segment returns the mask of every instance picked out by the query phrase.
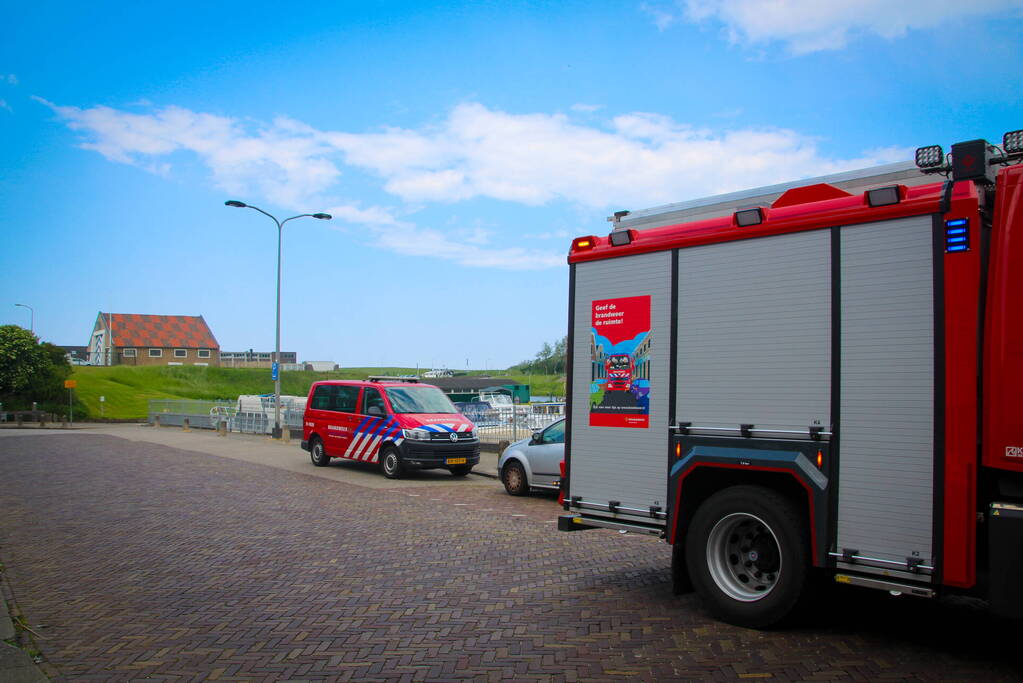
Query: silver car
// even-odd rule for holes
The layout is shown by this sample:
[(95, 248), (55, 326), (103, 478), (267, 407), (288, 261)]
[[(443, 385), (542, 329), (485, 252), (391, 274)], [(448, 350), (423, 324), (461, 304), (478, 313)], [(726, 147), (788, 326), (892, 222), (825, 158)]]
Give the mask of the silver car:
[(561, 476), (560, 471), (561, 463), (564, 457), (565, 421), (563, 417), (541, 430), (534, 432), (531, 438), (514, 442), (505, 449), (498, 462), (498, 470), (505, 488), (510, 495), (520, 496), (528, 493), (533, 489), (559, 490)]

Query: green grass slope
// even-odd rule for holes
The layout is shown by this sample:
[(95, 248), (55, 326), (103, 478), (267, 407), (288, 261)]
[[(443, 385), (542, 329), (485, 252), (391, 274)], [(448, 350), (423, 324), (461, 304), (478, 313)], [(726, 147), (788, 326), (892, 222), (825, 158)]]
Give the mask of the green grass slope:
[[(148, 402), (152, 399), (220, 399), (233, 400), (242, 394), (269, 394), (274, 388), (269, 369), (248, 369), (190, 366), (153, 366), (143, 367), (123, 366), (103, 367), (75, 366), (72, 378), (77, 381), (76, 396), (88, 411), (89, 417), (117, 419), (146, 419), (148, 412)], [(384, 368), (347, 368), (333, 372), (298, 371), (281, 373), (283, 395), (306, 396), (313, 381), (327, 379), (364, 379), (371, 375), (395, 376), (415, 373), (415, 368), (388, 367)], [(517, 382), (532, 381), (534, 394), (549, 393), (562, 394), (563, 383), (556, 376), (514, 376)], [(101, 411), (100, 396), (105, 398)]]

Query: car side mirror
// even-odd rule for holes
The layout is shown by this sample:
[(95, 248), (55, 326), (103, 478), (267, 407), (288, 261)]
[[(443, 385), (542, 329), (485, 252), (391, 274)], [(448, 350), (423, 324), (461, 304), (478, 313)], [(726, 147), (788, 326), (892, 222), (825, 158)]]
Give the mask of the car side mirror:
[(384, 410), (378, 406), (370, 406), (367, 410), (367, 415), (374, 416), (385, 416)]
[(530, 443), (533, 445), (541, 443), (542, 439), (542, 434), (539, 430), (535, 432), (533, 432)]

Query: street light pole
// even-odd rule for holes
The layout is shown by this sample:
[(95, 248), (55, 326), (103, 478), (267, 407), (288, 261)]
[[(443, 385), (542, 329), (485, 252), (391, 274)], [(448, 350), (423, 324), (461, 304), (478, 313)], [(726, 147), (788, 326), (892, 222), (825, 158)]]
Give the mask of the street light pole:
[(291, 220), (303, 217), (311, 217), (323, 220), (330, 220), (333, 216), (325, 213), (303, 214), (293, 216), (281, 221), (271, 214), (257, 207), (235, 200), (227, 200), (224, 205), (239, 208), (250, 208), (267, 216), (273, 220), (278, 230), (277, 271), (276, 294), (276, 320), (275, 351), (273, 361), (275, 422), (271, 434), (272, 439), (280, 439), (282, 435), (280, 401), (280, 323), (281, 301), (281, 266), (282, 244), (282, 229), (284, 224)]
[(15, 306), (18, 307), (22, 307), (26, 308), (30, 310), (30, 331), (34, 336), (34, 309), (30, 306), (24, 304), (16, 303)]

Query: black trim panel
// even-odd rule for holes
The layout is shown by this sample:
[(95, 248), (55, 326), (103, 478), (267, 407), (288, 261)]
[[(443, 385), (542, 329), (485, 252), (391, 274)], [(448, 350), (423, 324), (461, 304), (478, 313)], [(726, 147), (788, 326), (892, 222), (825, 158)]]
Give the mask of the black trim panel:
[(827, 532), (827, 550), (836, 550), (832, 545), (837, 537), (838, 510), (840, 485), (841, 429), (841, 385), (842, 379), (841, 354), (842, 344), (841, 285), (841, 243), (842, 227), (833, 227), (831, 231), (831, 430), (831, 447), (827, 459), (826, 470), (833, 493), (827, 501), (829, 526)]
[(932, 219), (933, 281), (933, 298), (934, 338), (933, 345), (934, 365), (934, 440), (932, 531), (932, 552), (934, 559), (934, 579), (936, 583), (943, 583), (945, 452), (945, 412), (946, 408), (945, 373), (945, 327), (944, 262), (945, 228), (943, 216), (935, 214)]
[(564, 460), (565, 464), (565, 472), (561, 490), (565, 492), (564, 510), (568, 510), (568, 504), (571, 482), (571, 448), (572, 426), (572, 414), (574, 383), (574, 349), (575, 337), (574, 332), (575, 312), (576, 274), (576, 264), (569, 264), (568, 311), (568, 330), (566, 346), (566, 379), (565, 434)]

